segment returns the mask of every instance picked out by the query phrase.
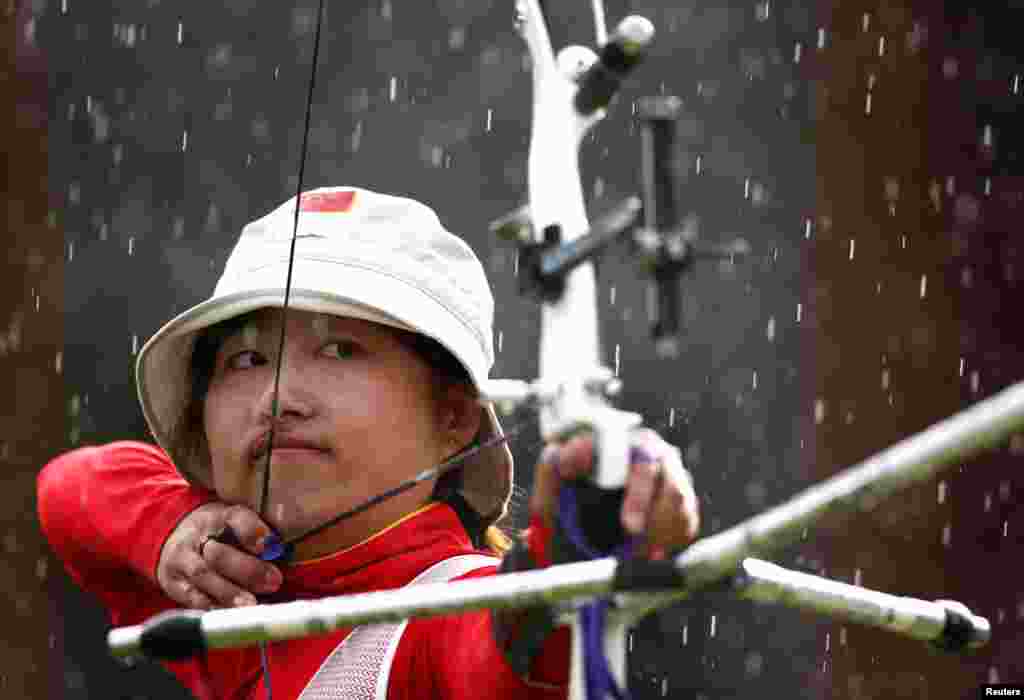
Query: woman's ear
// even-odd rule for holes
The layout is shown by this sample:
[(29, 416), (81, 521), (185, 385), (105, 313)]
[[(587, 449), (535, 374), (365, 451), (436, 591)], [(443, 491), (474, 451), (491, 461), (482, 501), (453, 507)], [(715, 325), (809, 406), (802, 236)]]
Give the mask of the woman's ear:
[(452, 453), (462, 450), (472, 442), (480, 428), (481, 416), (481, 407), (476, 398), (472, 388), (460, 383), (451, 383), (444, 389), (440, 398), (439, 416), (440, 420), (439, 427), (446, 442), (451, 445)]

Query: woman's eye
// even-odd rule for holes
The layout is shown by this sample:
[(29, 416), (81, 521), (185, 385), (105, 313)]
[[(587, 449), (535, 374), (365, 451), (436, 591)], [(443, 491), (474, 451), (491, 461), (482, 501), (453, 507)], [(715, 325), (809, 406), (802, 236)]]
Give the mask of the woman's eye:
[(250, 350), (246, 350), (237, 353), (228, 358), (227, 363), (227, 367), (233, 370), (246, 369), (265, 364), (266, 362), (262, 355), (256, 351)]
[(355, 353), (357, 346), (352, 341), (335, 341), (324, 346), (324, 352), (330, 355), (340, 358), (346, 358), (350, 357)]

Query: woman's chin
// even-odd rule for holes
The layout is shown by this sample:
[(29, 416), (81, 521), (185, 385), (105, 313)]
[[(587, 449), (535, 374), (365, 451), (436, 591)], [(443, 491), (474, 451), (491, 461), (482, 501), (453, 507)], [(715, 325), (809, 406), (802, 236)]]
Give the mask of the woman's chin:
[(265, 520), (286, 539), (298, 536), (326, 522), (340, 512), (324, 512), (320, 509), (312, 509), (297, 500), (293, 502), (270, 502)]

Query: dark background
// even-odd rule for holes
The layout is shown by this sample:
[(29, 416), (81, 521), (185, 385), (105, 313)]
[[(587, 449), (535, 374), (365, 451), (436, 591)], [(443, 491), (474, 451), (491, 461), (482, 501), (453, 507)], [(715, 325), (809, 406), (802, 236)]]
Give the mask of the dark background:
[[(1024, 179), (1019, 176), (1024, 68), (1018, 36), (1024, 2), (857, 1), (839, 3), (792, 0), (608, 0), (610, 25), (632, 12), (648, 16), (659, 30), (653, 52), (584, 149), (582, 167), (592, 215), (638, 189), (639, 146), (630, 103), (647, 94), (676, 94), (684, 100), (678, 158), (687, 175), (682, 194), (709, 242), (747, 238), (756, 253), (738, 264), (706, 264), (685, 280), (687, 330), (679, 360), (658, 360), (648, 337), (643, 282), (626, 255), (610, 255), (601, 265), (600, 304), (609, 359), (618, 345), (625, 405), (656, 425), (675, 416), (664, 435), (683, 448), (703, 502), (704, 534), (713, 534), (1022, 378), (1024, 340), (1019, 309), (1024, 275)], [(75, 589), (39, 534), (34, 505), (34, 477), (46, 460), (76, 445), (147, 436), (131, 377), (135, 351), (165, 320), (208, 296), (240, 228), (295, 193), (316, 13), (313, 1), (13, 0), (4, 7), (6, 181), (7, 257), (0, 285), (0, 383), (8, 407), (0, 412), (0, 586), (6, 595), (0, 694), (14, 698), (182, 698), (187, 695), (157, 667), (120, 668), (106, 655), (104, 615), (93, 599)], [(631, 685), (638, 698), (964, 698), (985, 682), (1024, 682), (1024, 588), (1019, 584), (1024, 532), (1020, 501), (1024, 434), (1009, 444), (890, 499), (872, 514), (827, 521), (777, 559), (781, 564), (902, 595), (959, 599), (993, 623), (993, 643), (969, 657), (940, 656), (916, 642), (779, 608), (705, 597), (666, 610), (639, 625), (632, 636)], [(516, 294), (512, 251), (485, 232), (490, 219), (522, 203), (531, 99), (525, 47), (512, 27), (512, 0), (327, 3), (303, 188), (350, 183), (427, 200), (479, 252), (495, 289), (501, 348), (493, 377), (534, 376), (539, 310)], [(556, 44), (594, 42), (588, 2), (557, 3), (553, 27)], [(528, 489), (536, 433), (515, 445), (520, 484)]]

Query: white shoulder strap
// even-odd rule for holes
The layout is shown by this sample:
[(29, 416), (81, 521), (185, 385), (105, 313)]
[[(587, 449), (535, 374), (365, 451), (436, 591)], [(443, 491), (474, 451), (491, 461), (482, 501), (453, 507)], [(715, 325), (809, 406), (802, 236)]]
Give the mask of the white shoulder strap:
[[(385, 623), (359, 626), (353, 629), (328, 656), (300, 695), (298, 700), (386, 700), (391, 667), (400, 641), (408, 622), (404, 620), (397, 623)], [(422, 572), (407, 585), (413, 585), (449, 581), (480, 568), (497, 565), (499, 559), (489, 556), (472, 554), (455, 556), (438, 562)]]

